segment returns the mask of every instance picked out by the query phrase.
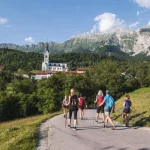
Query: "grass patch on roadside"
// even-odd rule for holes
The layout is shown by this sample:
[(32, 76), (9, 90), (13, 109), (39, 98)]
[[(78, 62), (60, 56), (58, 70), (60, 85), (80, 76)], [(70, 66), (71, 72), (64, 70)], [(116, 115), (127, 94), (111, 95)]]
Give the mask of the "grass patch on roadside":
[[(132, 104), (130, 118), (130, 124), (131, 124), (135, 126), (150, 127), (150, 88), (142, 88), (140, 89), (133, 91), (135, 92), (129, 93), (129, 94), (131, 98)], [(116, 101), (116, 107), (115, 114), (113, 114), (113, 119), (115, 120), (123, 123), (123, 120), (121, 116), (123, 109), (123, 105), (122, 107), (125, 97), (124, 99), (124, 95), (123, 97)]]
[(39, 136), (38, 129), (39, 125), (46, 120), (61, 113), (62, 112), (55, 112), (57, 113), (53, 113), (45, 115), (40, 115), (26, 118), (13, 121), (1, 123), (0, 126), (0, 150), (32, 150), (36, 149), (36, 147), (38, 140)]

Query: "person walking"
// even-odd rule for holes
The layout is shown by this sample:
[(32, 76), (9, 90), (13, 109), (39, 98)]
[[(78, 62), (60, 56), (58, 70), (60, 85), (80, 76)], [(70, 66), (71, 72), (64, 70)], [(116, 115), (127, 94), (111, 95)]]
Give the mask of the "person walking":
[(101, 116), (104, 124), (104, 118), (105, 120), (104, 113), (104, 103), (103, 105), (99, 105), (105, 100), (103, 100), (104, 96), (103, 98), (103, 92), (100, 90), (99, 89), (97, 96), (96, 97), (96, 101), (95, 99), (94, 103), (97, 104), (97, 110), (96, 117), (95, 121), (98, 122), (99, 114), (100, 112), (101, 114)]
[(130, 96), (128, 95), (126, 95), (125, 98), (123, 105), (124, 109), (123, 110), (123, 117), (127, 128), (129, 125), (129, 120), (130, 108), (132, 104), (131, 99), (130, 101)]
[(71, 93), (69, 97), (69, 101), (67, 105), (69, 106), (69, 116), (68, 123), (68, 127), (71, 128), (71, 122), (72, 116), (72, 112), (74, 112), (74, 130), (76, 130), (77, 126), (77, 115), (79, 102), (78, 99), (78, 95), (77, 97), (76, 92), (74, 88), (73, 87), (70, 91), (70, 93)]
[(101, 107), (104, 103), (105, 105), (105, 117), (106, 115), (104, 127), (107, 127), (108, 122), (111, 122), (109, 123), (113, 126), (112, 129), (114, 130), (116, 128), (111, 118), (110, 119), (110, 114), (113, 109), (114, 112), (115, 105), (113, 97), (109, 94), (109, 90), (106, 90), (106, 97), (105, 95), (104, 100), (100, 105)]
[(69, 100), (67, 95), (65, 95), (65, 97), (62, 103), (63, 110), (64, 114), (64, 118), (68, 117), (67, 116), (68, 108), (67, 103), (68, 105)]
[(87, 109), (87, 104), (85, 100), (82, 96), (82, 94), (81, 92), (79, 99), (79, 104), (80, 116), (81, 120), (83, 120), (84, 114), (84, 108), (86, 107)]

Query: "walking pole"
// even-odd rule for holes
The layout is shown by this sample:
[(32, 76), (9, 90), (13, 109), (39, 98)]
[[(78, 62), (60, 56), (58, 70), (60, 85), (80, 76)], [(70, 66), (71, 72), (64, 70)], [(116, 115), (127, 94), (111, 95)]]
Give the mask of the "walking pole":
[(93, 124), (95, 121), (94, 122), (95, 118), (94, 120), (95, 117), (95, 102), (94, 104), (93, 115), (94, 115), (93, 120)]
[(68, 111), (65, 116), (65, 129), (67, 125), (67, 115)]

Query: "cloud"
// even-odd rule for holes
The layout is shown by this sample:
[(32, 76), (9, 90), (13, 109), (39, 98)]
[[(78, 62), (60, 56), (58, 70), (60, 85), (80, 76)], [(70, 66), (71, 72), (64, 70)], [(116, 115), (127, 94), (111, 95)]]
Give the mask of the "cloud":
[(133, 0), (133, 2), (137, 3), (140, 7), (150, 8), (150, 0)]
[(9, 21), (5, 18), (1, 18), (0, 16), (0, 24), (4, 24), (8, 22)]
[(140, 22), (136, 22), (131, 24), (130, 23), (129, 28), (136, 28), (139, 23)]
[(150, 24), (150, 20), (148, 24), (149, 26)]
[(125, 21), (121, 19), (117, 18), (118, 17), (114, 14), (110, 13), (104, 13), (100, 15), (94, 18), (96, 19), (93, 19), (97, 22), (93, 27), (91, 31), (91, 33), (93, 33), (97, 31), (102, 32), (104, 32), (113, 28), (120, 27), (126, 26), (125, 25)]
[(34, 38), (30, 37), (24, 39), (26, 40), (24, 41), (29, 42), (34, 42)]

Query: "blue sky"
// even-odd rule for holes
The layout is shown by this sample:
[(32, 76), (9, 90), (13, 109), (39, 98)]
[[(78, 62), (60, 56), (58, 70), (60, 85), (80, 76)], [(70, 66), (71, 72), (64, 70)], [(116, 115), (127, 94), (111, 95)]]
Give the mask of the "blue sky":
[(52, 41), (59, 42), (63, 42), (67, 40), (72, 36), (76, 34), (95, 32), (104, 32), (110, 29), (118, 27), (123, 27), (135, 29), (148, 24), (150, 21), (150, 0), (0, 0), (0, 43), (4, 42), (8, 43), (21, 44), (36, 44), (39, 42), (46, 42), (47, 40)]

